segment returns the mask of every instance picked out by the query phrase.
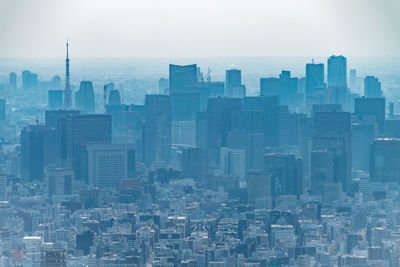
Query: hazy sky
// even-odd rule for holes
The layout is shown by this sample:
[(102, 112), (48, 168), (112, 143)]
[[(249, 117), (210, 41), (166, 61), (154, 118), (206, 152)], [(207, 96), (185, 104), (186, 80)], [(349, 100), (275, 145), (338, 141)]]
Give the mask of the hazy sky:
[(154, 0), (67, 0), (0, 0), (0, 57), (38, 58), (47, 57), (64, 57), (65, 38), (69, 38), (71, 45), (71, 57), (79, 58), (92, 57), (160, 57), (255, 56), (326, 56), (332, 54), (343, 54), (349, 56), (371, 56), (400, 55), (400, 0), (394, 0)]

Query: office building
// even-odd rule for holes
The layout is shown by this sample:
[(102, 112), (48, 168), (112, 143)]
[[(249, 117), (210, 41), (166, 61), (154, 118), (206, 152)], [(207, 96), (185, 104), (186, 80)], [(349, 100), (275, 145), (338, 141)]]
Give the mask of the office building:
[(329, 183), (334, 183), (334, 156), (333, 152), (325, 150), (318, 151), (312, 151), (311, 154), (311, 194), (318, 194), (323, 195), (323, 188), (324, 184)]
[[(72, 117), (72, 154), (74, 170), (76, 179), (88, 183), (88, 174), (87, 151), (87, 145), (92, 144), (111, 144), (112, 138), (112, 128), (111, 115), (95, 114), (90, 115), (78, 115)], [(66, 124), (64, 129), (66, 130), (65, 136), (68, 136), (68, 121), (71, 117), (67, 117), (65, 121)], [(70, 140), (65, 139), (65, 147), (68, 147)]]
[(290, 71), (282, 71), (278, 78), (260, 78), (260, 96), (280, 96), (280, 102), (285, 105), (287, 105), (292, 108), (296, 108), (298, 105), (298, 79), (291, 77)]
[(340, 55), (341, 56), (336, 56), (332, 55), (332, 56), (328, 58), (327, 63), (328, 68), (327, 73), (328, 71), (327, 79), (328, 87), (343, 87), (347, 88), (347, 60), (344, 56)]
[(6, 120), (6, 100), (4, 99), (0, 99), (0, 121), (2, 121)]
[(169, 80), (165, 78), (160, 78), (159, 82), (158, 83), (158, 89), (159, 94), (169, 94)]
[(12, 92), (15, 92), (17, 88), (17, 74), (15, 72), (11, 72), (9, 75), (9, 85), (10, 85), (12, 90), (14, 91)]
[(227, 147), (227, 135), (230, 130), (231, 132), (231, 122), (233, 113), (242, 110), (243, 104), (242, 99), (234, 98), (208, 98), (207, 113), (207, 145), (210, 150), (212, 158), (211, 159), (218, 167), (220, 147)]
[(246, 172), (245, 163), (246, 154), (245, 150), (237, 149), (233, 149), (225, 147), (221, 147), (220, 152), (220, 171), (222, 175), (227, 176), (236, 176), (240, 178), (240, 179), (244, 181)]
[(264, 122), (262, 124), (264, 135), (264, 141), (266, 146), (279, 146), (280, 138), (280, 121), (279, 117), (280, 111), (280, 103), (279, 96), (260, 96), (256, 97), (245, 97), (243, 100), (243, 109), (250, 111), (260, 111), (264, 112), (263, 117)]
[(242, 85), (241, 74), (241, 70), (233, 68), (233, 69), (226, 70), (226, 79), (225, 86), (226, 84), (225, 92), (225, 96), (229, 97), (233, 97), (233, 88), (235, 87), (239, 87)]
[(350, 69), (350, 73), (349, 77), (350, 75), (349, 81), (350, 79), (350, 89), (354, 91), (357, 91), (358, 87), (357, 89), (357, 73), (356, 69)]
[(192, 88), (197, 86), (197, 68), (196, 64), (188, 65), (183, 66), (170, 64), (169, 67), (169, 93), (177, 93), (182, 92), (180, 93), (187, 91), (188, 88)]
[(302, 169), (300, 165), (297, 161), (295, 155), (286, 153), (272, 153), (264, 155), (264, 169), (271, 178), (271, 193), (274, 198), (280, 195), (300, 195), (303, 190), (303, 182)]
[(305, 90), (305, 101), (307, 114), (311, 109), (313, 104), (322, 104), (326, 103), (326, 85), (324, 81), (325, 79), (324, 64), (320, 63), (316, 64), (314, 62), (306, 64)]
[(199, 148), (187, 148), (182, 150), (181, 166), (182, 170), (184, 176), (192, 178), (197, 181), (203, 181), (207, 174), (208, 176), (210, 172), (209, 159), (209, 151)]
[(121, 99), (119, 91), (114, 89), (115, 90), (110, 90), (108, 100), (108, 105), (115, 106), (121, 105)]
[(363, 97), (361, 98), (356, 98), (355, 101), (355, 114), (360, 117), (358, 118), (361, 119), (365, 116), (374, 116), (378, 127), (378, 132), (383, 134), (385, 129), (385, 99), (383, 98), (367, 98)]
[(246, 169), (263, 169), (264, 141), (264, 134), (261, 132), (257, 133), (238, 131), (228, 132), (227, 139), (227, 147), (235, 149), (240, 149), (246, 151)]
[(261, 170), (249, 170), (247, 173), (247, 179), (246, 177), (247, 185), (247, 195), (248, 201), (249, 203), (253, 203), (258, 200), (264, 199), (266, 200), (270, 200), (271, 198), (271, 177), (265, 171)]
[(162, 95), (146, 95), (145, 102), (145, 106), (144, 145), (144, 157), (146, 165), (150, 166), (153, 161), (161, 161), (167, 163), (171, 160), (171, 133), (172, 129), (171, 110), (171, 100), (170, 96)]
[(312, 147), (313, 150), (325, 150), (333, 152), (335, 165), (334, 166), (335, 170), (334, 183), (341, 183), (343, 187), (343, 192), (348, 192), (351, 178), (351, 123), (351, 118), (350, 113), (344, 112), (315, 112), (313, 116), (314, 117), (313, 122)]
[(29, 90), (36, 89), (38, 86), (38, 78), (37, 74), (33, 73), (32, 73), (29, 71), (23, 71), (22, 74), (22, 86), (24, 90)]
[(398, 163), (400, 159), (400, 139), (390, 138), (386, 138), (382, 139), (375, 139), (371, 145), (370, 154), (370, 182), (380, 182), (382, 183), (387, 182), (400, 182), (400, 167)]
[(8, 175), (3, 172), (1, 172), (0, 175), (0, 201), (7, 201), (8, 199), (8, 186), (7, 182), (8, 182), (7, 176)]
[(21, 132), (21, 138), (20, 142), (21, 146), (21, 169), (22, 181), (25, 182), (41, 181), (44, 177), (44, 138), (45, 126), (35, 126), (27, 125)]
[(47, 173), (48, 189), (48, 196), (51, 197), (54, 195), (58, 196), (67, 195), (71, 195), (73, 186), (74, 178), (74, 172), (71, 166), (54, 165), (48, 169)]
[(383, 97), (383, 93), (381, 88), (381, 84), (377, 78), (373, 76), (366, 76), (364, 80), (364, 96), (368, 98), (379, 98)]
[(79, 90), (75, 92), (75, 103), (76, 109), (80, 110), (82, 113), (87, 114), (93, 114), (95, 111), (95, 100), (93, 87), (92, 82), (88, 81), (81, 81)]
[(87, 144), (88, 166), (88, 180), (90, 184), (100, 188), (118, 188), (122, 180), (135, 178), (135, 151), (133, 145), (125, 144)]
[(63, 108), (63, 93), (65, 93), (61, 90), (49, 90), (48, 93), (48, 109), (51, 110), (59, 110)]

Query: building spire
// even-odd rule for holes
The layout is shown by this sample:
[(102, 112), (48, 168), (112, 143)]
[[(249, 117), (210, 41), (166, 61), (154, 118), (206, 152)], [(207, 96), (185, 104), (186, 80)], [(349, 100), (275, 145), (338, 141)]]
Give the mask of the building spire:
[(72, 93), (70, 87), (70, 81), (69, 62), (69, 45), (68, 40), (67, 38), (66, 47), (66, 71), (65, 80), (64, 99), (64, 108), (65, 110), (69, 110), (72, 109), (72, 96), (71, 98)]

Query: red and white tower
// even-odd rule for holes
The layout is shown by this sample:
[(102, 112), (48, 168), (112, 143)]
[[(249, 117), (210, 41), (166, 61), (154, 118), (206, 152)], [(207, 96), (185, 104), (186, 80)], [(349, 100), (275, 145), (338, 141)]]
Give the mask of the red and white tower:
[(64, 99), (64, 109), (67, 110), (68, 110), (72, 109), (72, 94), (70, 86), (70, 79), (69, 64), (68, 45), (68, 39), (66, 45), (67, 50), (66, 55), (66, 71), (65, 80)]

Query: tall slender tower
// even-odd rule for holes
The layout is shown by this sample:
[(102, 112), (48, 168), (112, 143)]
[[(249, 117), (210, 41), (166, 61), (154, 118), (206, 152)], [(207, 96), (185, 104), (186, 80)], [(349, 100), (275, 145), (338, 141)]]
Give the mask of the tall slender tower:
[(67, 50), (66, 55), (66, 70), (65, 81), (64, 100), (64, 108), (65, 110), (69, 110), (72, 109), (72, 98), (71, 96), (72, 94), (70, 86), (70, 78), (69, 65), (68, 46), (68, 39), (66, 45)]

